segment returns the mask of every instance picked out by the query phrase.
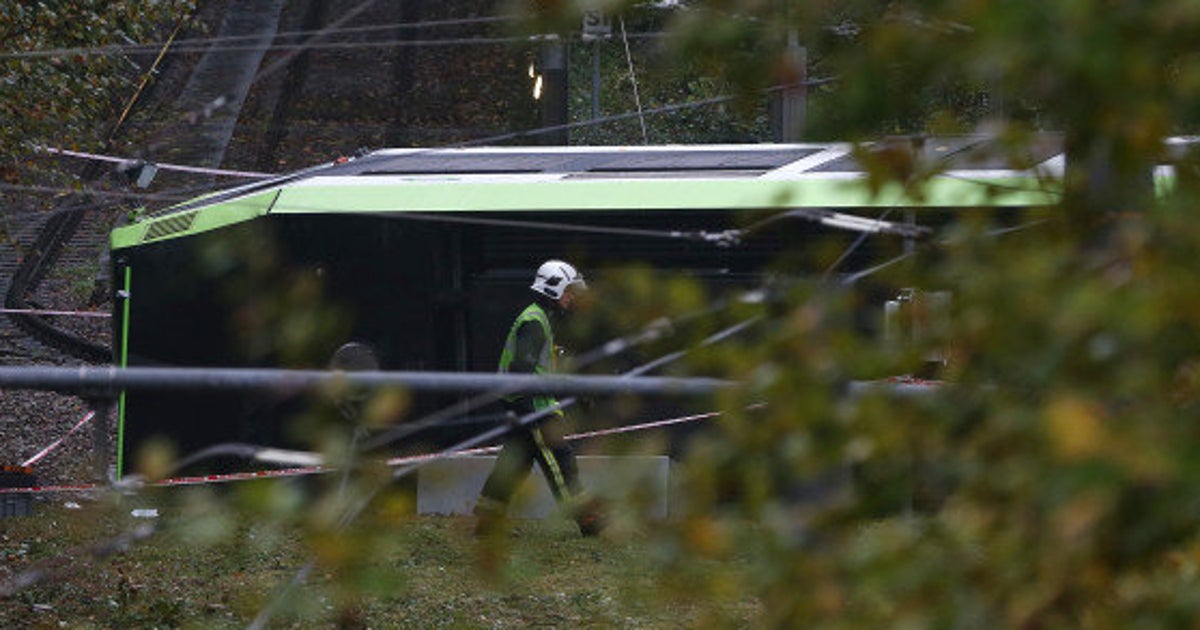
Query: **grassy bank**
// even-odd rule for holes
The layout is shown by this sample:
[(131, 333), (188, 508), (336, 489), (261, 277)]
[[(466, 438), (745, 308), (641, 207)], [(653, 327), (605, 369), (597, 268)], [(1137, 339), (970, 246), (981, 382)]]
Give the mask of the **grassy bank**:
[[(687, 597), (687, 585), (663, 576), (661, 554), (646, 535), (582, 540), (571, 523), (560, 520), (517, 521), (506, 546), (498, 552), (480, 546), (472, 535), (473, 519), (458, 517), (419, 517), (382, 510), (363, 519), (361, 527), (342, 534), (322, 533), (299, 519), (249, 518), (210, 496), (197, 495), (162, 509), (157, 519), (134, 519), (129, 501), (101, 501), (68, 508), (63, 500), (38, 505), (36, 516), (0, 519), (0, 585), (35, 568), (44, 573), (42, 580), (0, 600), (0, 628), (35, 627), (56, 628), (245, 627), (311, 557), (318, 560), (306, 582), (281, 601), (270, 627), (455, 628), (579, 627), (675, 628), (717, 624), (752, 625), (753, 606), (727, 602), (697, 601)], [(155, 534), (111, 554), (97, 553), (97, 544), (152, 523)], [(710, 570), (731, 575), (736, 566), (715, 565)]]

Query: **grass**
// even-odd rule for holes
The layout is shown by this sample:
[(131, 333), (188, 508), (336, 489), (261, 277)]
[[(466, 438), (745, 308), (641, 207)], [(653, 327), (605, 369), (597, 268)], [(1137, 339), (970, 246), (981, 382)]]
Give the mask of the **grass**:
[(95, 288), (95, 282), (99, 272), (99, 264), (94, 262), (74, 265), (59, 265), (54, 268), (51, 274), (51, 278), (64, 283), (66, 292), (74, 305), (81, 305), (86, 304)]
[[(84, 503), (80, 509), (65, 509), (61, 501), (38, 504), (35, 516), (0, 519), (0, 590), (20, 573), (34, 567), (48, 572), (45, 579), (0, 600), (0, 628), (208, 628), (245, 627), (312, 556), (318, 561), (305, 583), (280, 600), (270, 627), (439, 628), (694, 628), (712, 616), (712, 602), (677, 596), (683, 590), (662, 575), (662, 560), (648, 536), (585, 539), (565, 520), (518, 521), (500, 553), (475, 541), (472, 518), (401, 515), (383, 509), (365, 518), (361, 528), (339, 536), (312, 526), (313, 515), (283, 518), (264, 512), (251, 519), (229, 506), (237, 503), (203, 494), (173, 496), (157, 520), (134, 519), (127, 501)], [(122, 552), (99, 558), (86, 548), (146, 523), (154, 523), (157, 533)], [(742, 602), (733, 607), (735, 625), (751, 625), (756, 607)], [(714, 565), (712, 571), (738, 571), (734, 566)]]

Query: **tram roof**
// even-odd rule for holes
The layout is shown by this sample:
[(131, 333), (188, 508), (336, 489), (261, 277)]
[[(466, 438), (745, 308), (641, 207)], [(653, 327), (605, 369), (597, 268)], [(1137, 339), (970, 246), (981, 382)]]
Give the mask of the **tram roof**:
[[(600, 147), (521, 147), (386, 149), (211, 194), (172, 207), (112, 232), (113, 249), (200, 233), (271, 214), (345, 214), (415, 212), (485, 212), (643, 210), (731, 210), (811, 208), (873, 208), (890, 206), (920, 208), (1008, 207), (1047, 206), (1057, 201), (1056, 191), (1046, 185), (1062, 174), (1061, 136), (1044, 133), (1029, 144), (1025, 171), (1006, 168), (992, 138), (972, 136), (879, 142), (859, 147), (846, 143)], [(873, 188), (859, 159), (863, 151), (896, 156), (937, 173), (920, 189), (907, 189), (897, 183)]]

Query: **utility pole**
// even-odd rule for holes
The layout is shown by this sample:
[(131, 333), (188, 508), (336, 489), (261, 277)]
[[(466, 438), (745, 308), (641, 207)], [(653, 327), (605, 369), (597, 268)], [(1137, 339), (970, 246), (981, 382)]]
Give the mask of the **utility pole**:
[(565, 127), (569, 123), (567, 46), (558, 36), (553, 36), (542, 44), (540, 55), (540, 68), (542, 80), (542, 91), (540, 100), (541, 112), (541, 123), (543, 127), (561, 127), (542, 134), (539, 144), (554, 145), (569, 145), (569, 130)]
[(612, 22), (611, 17), (605, 15), (602, 11), (592, 9), (584, 11), (581, 32), (583, 42), (592, 42), (592, 79), (591, 102), (591, 119), (596, 121), (600, 116), (600, 73), (601, 41), (612, 36)]
[(805, 47), (799, 45), (798, 32), (794, 28), (788, 32), (786, 55), (794, 72), (788, 78), (790, 83), (772, 94), (770, 102), (770, 116), (773, 140), (777, 142), (798, 142), (803, 138), (806, 121), (807, 77), (807, 52)]
[(594, 39), (592, 43), (592, 79), (591, 102), (591, 120), (597, 120), (600, 116), (600, 88), (601, 84), (600, 75), (600, 71), (601, 43), (599, 39)]

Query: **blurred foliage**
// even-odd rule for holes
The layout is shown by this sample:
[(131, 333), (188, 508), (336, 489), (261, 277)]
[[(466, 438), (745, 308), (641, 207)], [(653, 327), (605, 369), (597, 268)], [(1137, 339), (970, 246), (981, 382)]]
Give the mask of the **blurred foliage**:
[[(706, 65), (687, 56), (673, 55), (656, 34), (663, 30), (672, 12), (649, 5), (637, 5), (613, 21), (611, 37), (594, 42), (572, 42), (569, 47), (569, 108), (573, 124), (592, 120), (594, 103), (599, 118), (632, 114), (641, 110), (643, 115), (572, 129), (571, 144), (592, 145), (687, 144), (710, 143), (752, 143), (771, 139), (766, 98), (739, 93), (729, 81)], [(666, 112), (656, 111), (665, 107), (738, 96), (744, 97)], [(599, 97), (593, 94), (594, 81), (599, 80)], [(622, 25), (628, 40), (622, 39)], [(641, 133), (644, 120), (645, 136)]]
[(327, 294), (325, 271), (320, 265), (306, 266), (287, 265), (272, 232), (267, 227), (253, 226), (228, 237), (207, 242), (197, 253), (199, 269), (196, 279), (202, 279), (204, 287), (219, 287), (219, 295), (212, 296), (216, 302), (231, 311), (227, 339), (235, 354), (252, 365), (274, 365), (299, 368), (325, 367), (336, 348), (343, 343), (353, 324), (344, 306), (330, 299)]
[[(1200, 347), (1200, 293), (1191, 259), (1200, 246), (1195, 220), (1194, 156), (1167, 143), (1167, 135), (1194, 133), (1200, 84), (1192, 62), (1200, 5), (1178, 0), (1141, 2), (787, 1), (681, 1), (670, 24), (674, 54), (710, 70), (713, 78), (752, 93), (797, 73), (786, 66), (782, 43), (794, 29), (815, 66), (838, 81), (809, 112), (816, 136), (868, 141), (884, 134), (984, 133), (1000, 140), (997, 150), (1015, 166), (1025, 166), (1034, 132), (1059, 132), (1065, 140), (1067, 161), (1061, 202), (1037, 226), (997, 237), (992, 220), (975, 214), (951, 224), (908, 265), (881, 273), (890, 286), (946, 291), (952, 296), (945, 321), (902, 344), (888, 343), (854, 324), (858, 300), (819, 282), (801, 280), (766, 309), (767, 319), (751, 337), (701, 351), (692, 368), (743, 381), (747, 387), (723, 397), (723, 420), (690, 445), (681, 513), (656, 532), (664, 572), (690, 601), (761, 601), (764, 625), (809, 627), (1169, 627), (1192, 623), (1197, 600), (1200, 432), (1194, 420)], [(867, 374), (912, 374), (929, 353), (945, 355), (944, 385), (929, 396), (846, 395), (844, 385)], [(608, 309), (633, 322), (685, 311), (647, 303), (637, 276), (628, 281), (624, 302), (610, 288)], [(540, 28), (577, 23), (577, 9), (628, 3), (539, 3)], [(885, 162), (871, 165), (876, 182), (899, 178), (915, 195), (936, 170), (893, 169)], [(1175, 165), (1179, 177), (1150, 196), (1151, 171), (1157, 164)], [(711, 561), (749, 566), (736, 580), (700, 571)], [(791, 274), (811, 278), (821, 268), (792, 257)]]
[[(140, 76), (130, 68), (153, 60), (153, 53), (134, 56), (104, 51), (99, 48), (165, 40), (164, 31), (192, 12), (194, 0), (73, 0), (45, 0), (36, 2), (8, 2), (0, 6), (0, 122), (0, 153), (10, 162), (42, 143), (65, 148), (93, 148), (104, 141), (124, 102), (135, 89)], [(16, 174), (14, 161), (0, 167), (0, 176)], [(62, 50), (62, 54), (35, 57), (34, 52)]]
[[(789, 30), (810, 50), (809, 74), (837, 78), (811, 113), (813, 134), (861, 141), (887, 133), (987, 132), (1012, 164), (1026, 167), (1035, 131), (1062, 132), (1068, 157), (1063, 198), (1038, 224), (1002, 237), (993, 233), (1001, 218), (973, 213), (950, 223), (905, 266), (890, 267), (878, 277), (889, 286), (949, 292), (946, 317), (900, 340), (886, 340), (860, 322), (866, 304), (854, 289), (820, 279), (830, 252), (790, 255), (773, 270), (786, 277), (765, 302), (717, 308), (697, 281), (638, 268), (596, 284), (601, 298), (579, 334), (603, 337), (665, 319), (693, 321), (642, 349), (646, 356), (687, 346), (733, 323), (761, 316), (749, 333), (694, 351), (682, 371), (733, 378), (745, 384), (716, 400), (725, 415), (688, 443), (677, 512), (667, 522), (629, 525), (646, 533), (657, 581), (716, 625), (742, 623), (749, 608), (758, 627), (1173, 627), (1194, 623), (1200, 573), (1200, 426), (1193, 420), (1200, 395), (1200, 285), (1192, 264), (1200, 245), (1195, 157), (1168, 149), (1167, 135), (1193, 131), (1200, 77), (1192, 68), (1200, 5), (1186, 0), (1037, 2), (696, 0), (680, 4), (665, 23), (672, 53), (688, 71), (677, 83), (655, 81), (669, 100), (684, 87), (702, 94), (728, 84), (748, 95), (801, 74), (781, 54)], [(317, 565), (345, 579), (334, 588), (339, 606), (353, 618), (356, 596), (375, 583), (370, 559), (386, 552), (386, 534), (344, 535), (357, 498), (371, 498), (386, 475), (368, 465), (347, 478), (323, 478), (313, 503), (276, 493), (251, 494), (234, 506), (256, 514), (301, 519)], [(297, 342), (329, 330), (306, 319), (304, 304), (319, 304), (319, 280), (275, 277), (269, 246), (258, 243), (249, 259), (257, 286), (295, 287), (276, 303), (258, 302), (245, 317), (246, 330)], [(940, 388), (923, 396), (900, 396), (876, 389), (850, 395), (849, 384), (862, 378), (917, 373), (931, 354), (945, 357)], [(217, 546), (236, 526), (229, 507), (197, 495), (190, 537)], [(541, 2), (535, 31), (579, 24), (578, 8), (632, 3)], [(937, 169), (901, 168), (885, 158), (871, 164), (873, 183), (898, 179), (915, 195)], [(313, 441), (338, 462), (352, 452), (350, 428), (332, 419)], [(1155, 164), (1176, 165), (1175, 182), (1149, 197), (1146, 183)], [(296, 335), (259, 318), (295, 313)], [(375, 403), (389, 419), (405, 402)], [(403, 514), (404, 495), (379, 502)], [(469, 562), (463, 554), (437, 548), (449, 562)]]

